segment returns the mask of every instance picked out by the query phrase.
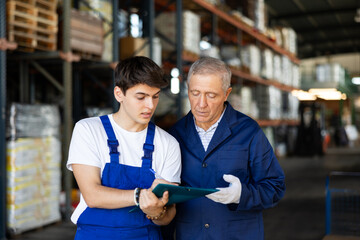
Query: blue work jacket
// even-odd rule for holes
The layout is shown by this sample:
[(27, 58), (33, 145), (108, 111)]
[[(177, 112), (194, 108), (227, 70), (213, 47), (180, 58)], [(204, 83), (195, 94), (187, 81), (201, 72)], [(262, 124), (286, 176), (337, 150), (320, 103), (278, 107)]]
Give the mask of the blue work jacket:
[(262, 215), (262, 210), (275, 206), (283, 196), (285, 191), (284, 174), (275, 156), (272, 148), (259, 125), (251, 118), (233, 109), (227, 101), (227, 107), (210, 143), (206, 152), (195, 128), (193, 114), (190, 112), (169, 131), (180, 143), (182, 158), (182, 185), (194, 187), (206, 188), (229, 187), (228, 183), (223, 180), (223, 174), (230, 174), (239, 178), (242, 185), (240, 204), (225, 204), (217, 203), (205, 197), (195, 199), (177, 205), (176, 226), (176, 239), (181, 240), (240, 239), (257, 240), (264, 239), (264, 233)]

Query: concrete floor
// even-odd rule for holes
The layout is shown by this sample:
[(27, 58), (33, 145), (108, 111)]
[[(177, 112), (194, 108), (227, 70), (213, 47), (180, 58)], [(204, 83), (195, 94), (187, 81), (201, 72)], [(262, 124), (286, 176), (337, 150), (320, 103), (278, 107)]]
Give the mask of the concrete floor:
[[(285, 196), (276, 207), (264, 211), (265, 239), (268, 240), (322, 240), (325, 234), (325, 181), (327, 174), (331, 171), (349, 171), (360, 172), (360, 147), (355, 148), (329, 149), (326, 155), (321, 157), (317, 156), (313, 157), (290, 157), (278, 159), (283, 168), (286, 176), (287, 191)], [(76, 227), (70, 223), (58, 223), (47, 227), (33, 231), (28, 232), (16, 237), (17, 240), (68, 240), (74, 238)]]

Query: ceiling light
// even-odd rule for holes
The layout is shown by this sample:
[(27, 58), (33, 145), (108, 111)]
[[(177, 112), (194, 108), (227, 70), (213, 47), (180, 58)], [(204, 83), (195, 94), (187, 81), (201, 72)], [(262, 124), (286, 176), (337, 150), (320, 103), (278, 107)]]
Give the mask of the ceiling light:
[(337, 92), (337, 89), (335, 88), (312, 88), (308, 90), (310, 92), (308, 93), (317, 94), (315, 95), (329, 92)]
[(300, 101), (313, 101), (317, 99), (317, 97), (313, 94), (310, 93), (306, 91), (300, 90), (294, 90), (291, 92), (293, 96), (297, 97)]
[(180, 83), (179, 78), (171, 78), (170, 87), (170, 91), (174, 94), (178, 94), (180, 91)]
[(301, 101), (313, 101), (319, 98), (326, 100), (344, 100), (348, 99), (346, 94), (339, 91), (335, 88), (314, 88), (312, 89), (307, 90), (309, 91), (298, 90), (294, 90), (291, 92), (293, 96), (295, 96)]
[(358, 77), (353, 77), (352, 79), (352, 83), (356, 85), (360, 85), (360, 76)]
[(346, 94), (339, 91), (335, 88), (312, 88), (314, 89), (309, 89), (309, 93), (316, 95), (319, 98), (326, 100), (346, 100), (347, 97)]

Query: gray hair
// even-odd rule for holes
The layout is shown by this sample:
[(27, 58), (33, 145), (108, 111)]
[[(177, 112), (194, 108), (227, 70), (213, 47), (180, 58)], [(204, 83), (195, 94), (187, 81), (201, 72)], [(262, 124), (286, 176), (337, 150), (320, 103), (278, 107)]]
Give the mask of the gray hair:
[(189, 84), (192, 76), (198, 74), (203, 75), (214, 74), (220, 76), (222, 80), (222, 87), (225, 92), (230, 86), (231, 80), (231, 71), (229, 67), (222, 61), (216, 58), (208, 57), (203, 57), (193, 63), (189, 71), (187, 78), (187, 83)]

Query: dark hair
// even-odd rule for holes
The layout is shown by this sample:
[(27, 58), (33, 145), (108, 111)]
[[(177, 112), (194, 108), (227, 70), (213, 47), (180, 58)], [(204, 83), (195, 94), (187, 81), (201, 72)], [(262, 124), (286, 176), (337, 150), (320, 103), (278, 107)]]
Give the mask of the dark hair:
[(132, 87), (138, 84), (145, 84), (151, 87), (162, 88), (166, 87), (168, 84), (168, 80), (164, 76), (162, 69), (152, 60), (146, 57), (140, 56), (136, 56), (120, 61), (117, 65), (115, 71), (115, 85), (119, 87), (125, 95), (127, 90)]

